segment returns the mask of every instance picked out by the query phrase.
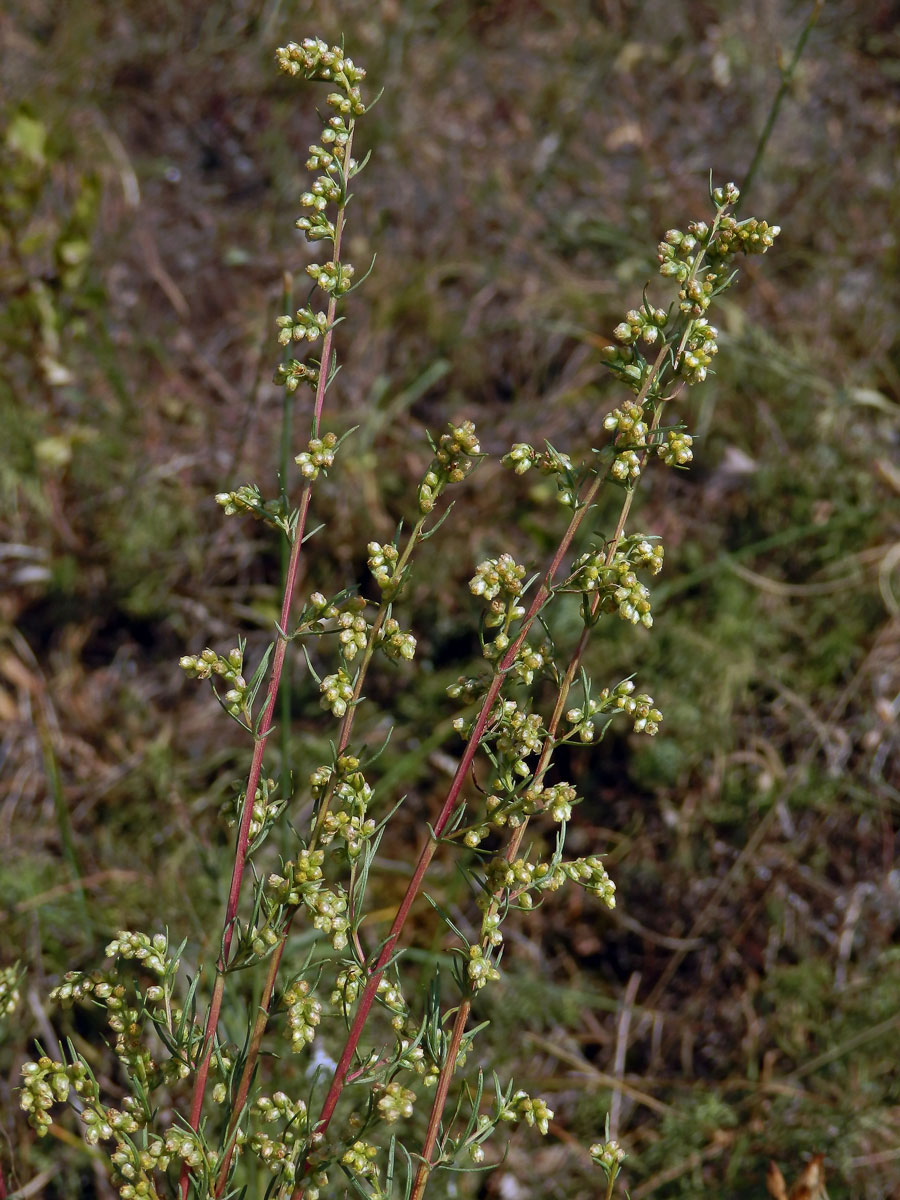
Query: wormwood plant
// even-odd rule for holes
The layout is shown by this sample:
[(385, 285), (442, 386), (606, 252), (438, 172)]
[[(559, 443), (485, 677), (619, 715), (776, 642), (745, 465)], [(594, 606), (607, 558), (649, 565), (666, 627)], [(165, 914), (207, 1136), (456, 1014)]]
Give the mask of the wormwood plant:
[[(329, 83), (328, 116), (306, 163), (315, 179), (301, 197), (300, 229), (327, 248), (324, 261), (306, 268), (313, 284), (306, 306), (278, 318), (278, 342), (287, 350), (275, 378), (291, 395), (303, 386), (311, 396), (310, 439), (295, 459), (300, 475), (295, 499), (248, 484), (215, 497), (226, 514), (264, 521), (288, 547), (281, 615), (271, 644), (259, 662), (245, 665), (245, 644), (187, 654), (179, 663), (188, 676), (209, 681), (221, 706), (247, 737), (253, 755), (241, 795), (231, 883), (215, 963), (190, 977), (166, 934), (121, 931), (108, 944), (106, 969), (68, 974), (50, 996), (60, 1005), (94, 1005), (104, 1014), (119, 1067), (117, 1104), (71, 1041), (56, 1060), (43, 1051), (23, 1068), (22, 1105), (40, 1136), (49, 1132), (53, 1106), (67, 1102), (77, 1111), (87, 1145), (103, 1151), (122, 1199), (169, 1197), (421, 1197), (441, 1170), (487, 1170), (503, 1153), (504, 1129), (524, 1123), (546, 1134), (553, 1115), (546, 1103), (477, 1064), (480, 1026), (471, 1016), (478, 992), (500, 980), (506, 920), (541, 904), (547, 894), (574, 884), (613, 908), (616, 890), (599, 853), (573, 858), (566, 852), (566, 830), (579, 795), (556, 769), (557, 748), (595, 745), (615, 720), (646, 736), (656, 735), (663, 714), (632, 679), (594, 681), (581, 664), (589, 637), (606, 614), (649, 628), (654, 623), (647, 582), (663, 566), (663, 547), (655, 536), (626, 528), (637, 485), (651, 464), (684, 469), (692, 460), (692, 440), (673, 405), (685, 388), (705, 381), (718, 349), (710, 305), (734, 280), (737, 255), (765, 253), (780, 230), (733, 214), (739, 195), (734, 183), (710, 189), (711, 219), (668, 231), (658, 248), (660, 272), (677, 294), (660, 308), (646, 294), (617, 327), (604, 358), (630, 395), (596, 424), (596, 448), (581, 462), (555, 447), (516, 443), (501, 460), (517, 476), (534, 469), (556, 480), (563, 526), (550, 563), (534, 571), (504, 551), (474, 566), (469, 590), (480, 603), (484, 668), (449, 688), (463, 750), (439, 810), (421, 829), (421, 848), (386, 938), (373, 945), (365, 922), (370, 874), (401, 796), (378, 790), (376, 749), (360, 744), (354, 732), (367, 678), (378, 660), (415, 660), (414, 616), (402, 606), (419, 547), (438, 532), (450, 509), (444, 493), (463, 483), (483, 456), (473, 423), (459, 418), (430, 443), (433, 457), (394, 540), (366, 547), (378, 603), (351, 590), (295, 596), (316, 480), (333, 469), (347, 431), (324, 405), (338, 374), (334, 344), (341, 302), (357, 285), (341, 250), (352, 182), (367, 163), (354, 157), (356, 126), (369, 110), (359, 87), (366, 73), (339, 49), (308, 38), (277, 50), (278, 67), (289, 75)], [(401, 936), (437, 852), (457, 855), (478, 913), (472, 937), (436, 903), (455, 964), (452, 999), (438, 976), (416, 991), (402, 954)], [(332, 747), (328, 760), (281, 791), (265, 766), (286, 655), (298, 654), (318, 686)], [(574, 646), (555, 645), (548, 622), (549, 606), (577, 605), (583, 628)], [(610, 1198), (624, 1153), (608, 1134), (589, 1149)], [(617, 489), (620, 511), (611, 529), (597, 525), (597, 497), (604, 486)], [(286, 858), (273, 852), (275, 830), (294, 848)]]

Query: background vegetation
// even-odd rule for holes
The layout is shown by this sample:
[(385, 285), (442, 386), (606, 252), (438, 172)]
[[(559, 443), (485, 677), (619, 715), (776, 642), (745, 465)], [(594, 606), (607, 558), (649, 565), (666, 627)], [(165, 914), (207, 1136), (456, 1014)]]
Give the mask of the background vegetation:
[[(376, 160), (359, 185), (348, 255), (378, 261), (342, 328), (341, 406), (358, 431), (315, 501), (321, 534), (304, 591), (363, 581), (366, 541), (389, 537), (429, 456), (423, 433), (458, 415), (475, 419), (484, 449), (501, 453), (518, 439), (584, 449), (622, 394), (597, 353), (653, 272), (657, 237), (706, 211), (707, 172), (741, 182), (809, 4), (686, 0), (389, 0), (69, 3), (12, 0), (3, 10), (0, 230), (0, 966), (19, 960), (29, 971), (0, 1052), (0, 1157), (13, 1188), (40, 1177), (45, 1197), (109, 1196), (77, 1136), (34, 1144), (15, 1103), (19, 1068), (35, 1038), (89, 1034), (44, 1006), (63, 969), (92, 967), (116, 928), (169, 929), (208, 949), (219, 937), (231, 833), (221, 810), (246, 762), (204, 690), (184, 682), (178, 655), (243, 631), (252, 649), (276, 615), (280, 561), (265, 531), (222, 519), (212, 495), (249, 479), (270, 479), (278, 454), (281, 395), (270, 383), (284, 267), (301, 272), (310, 251), (292, 227), (315, 114), (271, 67), (273, 46), (310, 33), (340, 38), (386, 92), (365, 126)], [(745, 208), (784, 227), (777, 247), (724, 302), (718, 373), (686, 420), (697, 437), (693, 471), (651, 473), (640, 494), (640, 525), (662, 535), (668, 552), (651, 634), (610, 626), (591, 651), (609, 679), (639, 670), (667, 718), (657, 740), (616, 739), (566, 769), (587, 799), (574, 815), (583, 847), (608, 851), (620, 908), (546, 906), (508, 950), (506, 987), (484, 1002), (496, 1059), (556, 1109), (555, 1137), (536, 1150), (521, 1138), (482, 1196), (592, 1196), (588, 1163), (570, 1137), (595, 1141), (612, 1104), (632, 1197), (761, 1196), (769, 1156), (793, 1175), (809, 1153), (824, 1152), (831, 1198), (900, 1196), (900, 873), (896, 866), (900, 684), (900, 349), (896, 343), (900, 35), (891, 3), (826, 0)], [(444, 690), (479, 653), (467, 581), (480, 558), (551, 537), (552, 505), (530, 504), (492, 462), (463, 491), (408, 604), (428, 671), (415, 695), (387, 675), (375, 686), (398, 728), (382, 769), (419, 780), (378, 884), (388, 910), (422, 821), (458, 747)], [(320, 762), (316, 687), (297, 669), (289, 761), (298, 772)], [(464, 885), (449, 869), (430, 888), (452, 911)], [(439, 951), (425, 911), (411, 934), (420, 954)], [(402, 731), (424, 715), (431, 739), (414, 744)]]

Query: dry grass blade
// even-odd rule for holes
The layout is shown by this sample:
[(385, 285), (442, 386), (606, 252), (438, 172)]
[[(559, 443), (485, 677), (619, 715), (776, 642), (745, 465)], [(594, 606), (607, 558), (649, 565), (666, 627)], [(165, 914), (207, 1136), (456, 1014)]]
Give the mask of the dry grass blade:
[(827, 1200), (825, 1191), (824, 1154), (817, 1154), (806, 1166), (796, 1180), (792, 1188), (788, 1191), (785, 1179), (780, 1169), (774, 1161), (770, 1161), (766, 1179), (767, 1189), (774, 1200)]

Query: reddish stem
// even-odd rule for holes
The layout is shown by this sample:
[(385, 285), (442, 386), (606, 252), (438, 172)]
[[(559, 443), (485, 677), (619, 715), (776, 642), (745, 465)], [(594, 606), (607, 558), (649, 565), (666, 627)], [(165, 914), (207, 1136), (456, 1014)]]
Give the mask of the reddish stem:
[[(221, 953), (216, 965), (216, 976), (204, 1035), (203, 1054), (195, 1079), (190, 1116), (190, 1127), (196, 1131), (199, 1127), (215, 1036), (221, 1011), (228, 958), (233, 940), (234, 928), (250, 837), (249, 833), (255, 795), (260, 780), (264, 753), (269, 735), (287, 647), (287, 639), (280, 634), (275, 647), (269, 684), (254, 749), (245, 796), (226, 911)], [(303, 493), (289, 562), (281, 614), (281, 629), (286, 630), (289, 621), (298, 570), (300, 553), (312, 487), (308, 483)], [(182, 1170), (180, 1183), (182, 1200), (187, 1198), (189, 1169), (186, 1163)]]
[[(246, 861), (254, 799), (261, 775), (264, 754), (271, 727), (287, 649), (286, 633), (292, 609), (300, 556), (311, 495), (311, 482), (304, 487), (300, 502), (285, 582), (279, 635), (276, 642), (266, 699), (257, 733), (245, 797), (225, 918), (222, 949), (216, 968), (216, 977), (204, 1037), (203, 1056), (196, 1074), (190, 1114), (190, 1128), (198, 1130), (224, 992), (225, 977)], [(327, 321), (320, 359), (313, 415), (313, 436), (318, 435), (328, 380), (333, 338), (333, 328), (337, 310), (337, 297), (330, 294), (326, 313)], [(344, 210), (343, 204), (336, 217), (332, 262), (339, 263)], [(189, 1169), (185, 1163), (180, 1176), (181, 1200), (187, 1200)], [(348, 172), (351, 159), (352, 134), (346, 145), (344, 159)]]
[(461, 1001), (455, 1018), (444, 1068), (440, 1075), (422, 1151), (422, 1160), (418, 1168), (410, 1200), (420, 1200), (425, 1190), (433, 1165), (431, 1158), (437, 1139), (441, 1120), (448, 1096), (450, 1083), (455, 1070), (460, 1047), (471, 1008), (471, 1000), (467, 997)]

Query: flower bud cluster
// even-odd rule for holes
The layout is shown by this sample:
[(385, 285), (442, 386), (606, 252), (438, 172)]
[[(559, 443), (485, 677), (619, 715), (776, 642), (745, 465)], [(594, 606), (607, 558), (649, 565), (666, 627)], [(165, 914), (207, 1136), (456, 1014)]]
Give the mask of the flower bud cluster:
[[(737, 253), (765, 253), (781, 230), (755, 218), (738, 221), (725, 210), (739, 198), (739, 190), (730, 183), (713, 191), (712, 196), (717, 212), (712, 227), (703, 221), (692, 222), (685, 231), (669, 229), (659, 244), (657, 255), (661, 274), (676, 281), (679, 286), (679, 312), (689, 318), (703, 318), (714, 297), (731, 283), (730, 264)], [(661, 309), (656, 309), (645, 300), (640, 309), (631, 309), (613, 333), (618, 345), (606, 346), (602, 352), (604, 360), (635, 393), (641, 392), (648, 382), (650, 366), (636, 348), (639, 342), (650, 346), (658, 342), (669, 315)], [(690, 358), (685, 354), (677, 366), (688, 383), (700, 383), (706, 378), (710, 361), (715, 352), (715, 329), (691, 335)], [(613, 476), (627, 483), (634, 463), (622, 462)], [(677, 331), (669, 335), (673, 345), (681, 334)]]
[(356, 964), (348, 964), (336, 977), (335, 986), (330, 996), (330, 1002), (335, 1005), (339, 1005), (344, 1013), (348, 1012), (357, 999), (363, 983), (363, 972)]
[(710, 243), (709, 254), (710, 260), (718, 265), (718, 260), (730, 260), (738, 251), (747, 254), (762, 254), (772, 247), (781, 230), (778, 225), (770, 225), (764, 220), (749, 218), (739, 222), (732, 216), (723, 216)]
[[(283, 1135), (275, 1138), (262, 1131), (254, 1132), (247, 1143), (249, 1148), (263, 1165), (277, 1178), (288, 1184), (295, 1184), (297, 1168), (294, 1143), (295, 1137), (292, 1127), (288, 1126)], [(304, 1194), (309, 1195), (308, 1191)]]
[(514, 700), (501, 701), (502, 715), (495, 728), (498, 733), (496, 744), (497, 751), (507, 760), (513, 762), (514, 770), (524, 776), (529, 772), (519, 760), (539, 752), (545, 732), (540, 714), (521, 710)]
[(347, 662), (351, 661), (367, 647), (370, 626), (362, 612), (366, 604), (362, 597), (353, 597), (337, 619), (338, 637), (342, 655)]
[[(333, 81), (342, 87), (345, 97), (337, 96), (341, 106), (346, 101), (351, 107), (345, 110), (358, 113), (365, 112), (355, 85), (365, 78), (366, 72), (345, 56), (342, 48), (338, 46), (329, 47), (321, 38), (306, 38), (299, 44), (292, 42), (276, 50), (276, 59), (279, 69), (292, 76), (302, 74), (306, 78), (312, 80)], [(332, 103), (333, 98), (329, 95), (328, 102)], [(338, 111), (345, 111), (342, 106)]]
[(615, 885), (608, 875), (601, 859), (596, 855), (561, 864), (561, 868), (567, 877), (601, 900), (612, 910), (615, 906)]
[(498, 790), (490, 793), (486, 798), (487, 819), (488, 823), (468, 832), (465, 839), (467, 845), (476, 846), (487, 836), (490, 828), (499, 829), (504, 827), (519, 828), (527, 818), (544, 811), (557, 823), (570, 820), (573, 805), (580, 802), (575, 788), (570, 784), (562, 782), (549, 786), (539, 784), (533, 785), (520, 794), (514, 791), (505, 795), (497, 794), (502, 788), (502, 782), (499, 778), (491, 781)]
[(654, 308), (645, 301), (639, 309), (628, 310), (624, 321), (614, 328), (613, 335), (620, 344), (631, 345), (639, 340), (648, 345), (652, 345), (657, 342), (660, 332), (668, 322), (668, 314), (666, 310)]
[(216, 503), (223, 507), (226, 516), (248, 513), (255, 516), (259, 516), (258, 510), (263, 506), (263, 500), (259, 487), (254, 484), (249, 485), (243, 485), (234, 491), (218, 493), (215, 497)]
[(328, 766), (319, 767), (310, 777), (311, 791), (314, 799), (321, 800), (333, 782), (333, 791), (330, 806), (323, 819), (320, 834), (322, 844), (329, 844), (336, 838), (345, 841), (348, 856), (354, 860), (362, 850), (364, 841), (374, 835), (376, 826), (374, 820), (365, 816), (372, 796), (372, 789), (359, 769), (359, 759), (349, 755), (343, 755), (338, 758), (335, 772)]
[[(162, 986), (152, 985), (129, 1000), (129, 991), (114, 973), (93, 972), (89, 974), (70, 972), (64, 976), (63, 983), (51, 991), (51, 998), (66, 1007), (91, 998), (106, 1008), (107, 1023), (116, 1036), (113, 1045), (115, 1052), (128, 1068), (145, 1079), (157, 1082), (172, 1083), (187, 1076), (190, 1067), (180, 1056), (174, 1056), (156, 1064), (142, 1040), (144, 1018), (150, 1005), (160, 1004), (167, 994)], [(159, 975), (174, 974), (177, 962), (166, 958), (167, 948), (164, 935), (156, 935), (152, 940), (145, 935), (122, 932), (107, 948), (107, 953), (118, 958), (138, 960), (147, 969)], [(173, 1008), (170, 1013), (173, 1020), (181, 1021), (181, 1011)]]
[(145, 1134), (147, 1144), (140, 1149), (130, 1141), (117, 1141), (116, 1148), (109, 1156), (114, 1168), (113, 1182), (119, 1186), (119, 1194), (122, 1200), (143, 1200), (154, 1195), (154, 1173), (163, 1171), (168, 1167), (171, 1156), (162, 1137), (152, 1134)]
[(538, 461), (539, 453), (529, 443), (515, 443), (510, 451), (501, 458), (502, 465), (512, 468), (516, 474), (521, 475), (526, 473)]
[(701, 383), (706, 379), (712, 359), (718, 352), (717, 338), (718, 330), (709, 324), (707, 318), (700, 318), (694, 321), (683, 353), (678, 361), (678, 371), (689, 384)]
[(595, 715), (608, 711), (622, 711), (633, 719), (633, 732), (645, 732), (651, 737), (658, 732), (658, 724), (663, 719), (660, 711), (654, 707), (652, 697), (646, 694), (632, 695), (635, 684), (630, 679), (620, 682), (614, 689), (604, 688), (597, 699), (592, 697), (584, 706), (570, 709), (566, 714), (566, 720), (574, 727), (572, 732), (577, 734), (582, 742), (593, 742), (596, 730), (592, 719)]
[[(485, 679), (479, 678), (460, 676), (454, 684), (448, 685), (446, 692), (451, 699), (460, 700), (471, 702), (483, 696), (487, 688), (487, 683)], [(459, 731), (458, 725), (454, 722), (454, 727)]]
[(262, 959), (278, 945), (281, 940), (279, 932), (268, 919), (252, 928), (246, 940), (249, 944), (250, 951), (257, 959)]
[(408, 1119), (412, 1116), (416, 1095), (413, 1091), (404, 1087), (399, 1082), (393, 1082), (386, 1085), (380, 1098), (377, 1103), (379, 1114), (386, 1123), (391, 1124), (395, 1123), (402, 1119)]
[(320, 470), (326, 470), (333, 465), (338, 436), (332, 432), (326, 434), (321, 438), (312, 438), (308, 443), (307, 450), (302, 452), (295, 457), (295, 461), (305, 479), (312, 481), (318, 477)]
[[(287, 1007), (288, 1021), (290, 1030), (291, 1046), (294, 1053), (299, 1053), (314, 1040), (316, 1029), (321, 1021), (322, 1011), (322, 1004), (310, 994), (310, 984), (304, 980), (297, 980), (286, 989), (283, 1000)], [(305, 1115), (305, 1106), (301, 1106)]]
[(485, 560), (476, 567), (476, 573), (469, 583), (469, 589), (473, 595), (483, 597), (489, 601), (500, 601), (491, 605), (491, 615), (502, 617), (506, 611), (504, 600), (521, 595), (525, 566), (516, 563), (510, 554), (504, 553), (497, 559)]
[(214, 676), (220, 677), (231, 686), (222, 699), (228, 712), (235, 716), (246, 715), (246, 707), (249, 687), (241, 672), (243, 667), (243, 651), (239, 648), (234, 648), (224, 657), (209, 648), (205, 648), (199, 655), (185, 655), (180, 658), (179, 665), (190, 678), (210, 679)]
[(475, 458), (480, 455), (480, 447), (473, 422), (464, 420), (457, 425), (450, 422), (448, 432), (442, 434), (435, 451), (435, 456), (418, 490), (418, 506), (421, 514), (429, 514), (433, 509), (436, 501), (449, 484), (462, 482), (473, 467)]
[(279, 364), (276, 368), (274, 382), (279, 385), (284, 386), (289, 393), (293, 393), (301, 383), (306, 383), (315, 388), (318, 382), (319, 374), (318, 364), (306, 364), (293, 359), (288, 362)]
[(168, 959), (168, 940), (165, 934), (157, 934), (151, 938), (143, 933), (124, 931), (119, 931), (114, 939), (107, 945), (105, 953), (109, 957), (137, 960), (146, 969), (162, 977), (172, 964)]
[[(441, 1064), (434, 1056), (427, 1043), (418, 1039), (418, 1028), (404, 1013), (408, 1011), (403, 1000), (403, 1010), (397, 1010), (391, 1022), (396, 1034), (396, 1055), (394, 1059), (394, 1065), (413, 1072), (420, 1077), (424, 1087), (433, 1087), (437, 1082), (440, 1074)], [(462, 1049), (457, 1060), (458, 1065), (462, 1065), (466, 1059)], [(465, 1047), (465, 1041), (461, 1044)]]
[(403, 660), (412, 661), (416, 653), (417, 640), (411, 632), (403, 631), (395, 618), (387, 618), (378, 632), (377, 642), (379, 647), (388, 658), (395, 661)]
[(511, 862), (502, 855), (495, 855), (487, 865), (485, 869), (485, 882), (492, 892), (496, 893), (504, 889), (511, 889), (517, 884), (526, 887), (530, 886), (533, 880), (534, 872), (534, 866), (523, 859)]
[(604, 428), (614, 433), (616, 446), (618, 450), (610, 469), (611, 476), (619, 482), (633, 483), (641, 475), (641, 459), (636, 451), (646, 447), (649, 429), (642, 406), (631, 401), (626, 401), (622, 407), (614, 410), (604, 420)]
[(80, 1095), (83, 1090), (83, 1082), (86, 1072), (82, 1064), (76, 1063), (69, 1066), (42, 1055), (36, 1062), (30, 1061), (22, 1065), (23, 1084), (20, 1099), (20, 1106), (27, 1115), (29, 1123), (41, 1137), (46, 1134), (52, 1122), (50, 1112), (54, 1105), (65, 1103), (69, 1096), (72, 1085)]
[(666, 440), (658, 445), (657, 454), (667, 466), (686, 467), (692, 461), (693, 457), (692, 447), (693, 439), (689, 434), (679, 430), (667, 430), (666, 435)]
[(284, 905), (295, 907), (305, 900), (306, 896), (315, 894), (321, 886), (323, 875), (324, 851), (303, 849), (294, 861), (289, 861), (284, 864), (284, 875), (270, 874), (268, 878), (268, 884), (275, 898)]
[[(313, 207), (311, 215), (297, 218), (294, 225), (303, 231), (308, 241), (312, 242), (322, 240), (335, 241), (335, 224), (322, 210), (329, 199), (339, 200), (341, 196), (340, 188), (327, 177), (322, 177), (313, 185), (314, 191), (303, 193), (300, 199), (302, 205)], [(307, 161), (307, 165), (318, 166), (319, 162), (317, 158), (312, 158)], [(316, 340), (316, 333), (311, 329), (310, 341)], [(323, 181), (332, 185), (327, 190), (322, 187)], [(318, 313), (317, 317), (325, 317), (325, 313)], [(288, 344), (279, 337), (281, 344)]]
[(375, 1160), (379, 1152), (376, 1146), (362, 1140), (357, 1140), (345, 1151), (340, 1160), (342, 1165), (357, 1176), (363, 1178), (375, 1178), (378, 1172)]
[(609, 1140), (604, 1143), (594, 1143), (589, 1150), (590, 1155), (595, 1164), (601, 1167), (609, 1175), (618, 1169), (619, 1165), (624, 1161), (625, 1153), (617, 1141)]
[(607, 366), (619, 375), (623, 382), (636, 394), (641, 392), (648, 377), (650, 367), (643, 355), (631, 346), (625, 345), (606, 345), (600, 351), (601, 357)]
[(498, 1116), (500, 1120), (512, 1123), (517, 1123), (523, 1120), (530, 1126), (537, 1128), (541, 1134), (546, 1135), (549, 1127), (549, 1121), (553, 1119), (554, 1113), (543, 1099), (530, 1097), (525, 1091), (520, 1090), (515, 1093), (510, 1103), (502, 1106)]
[(288, 861), (283, 868), (284, 874), (271, 873), (267, 880), (274, 897), (279, 903), (293, 907), (302, 903), (311, 914), (314, 927), (330, 936), (334, 950), (340, 950), (346, 947), (349, 922), (346, 916), (347, 899), (342, 889), (338, 888), (331, 890), (323, 885), (322, 865), (324, 861), (324, 851), (304, 849), (298, 856), (296, 861)]
[[(690, 222), (687, 234), (675, 228), (667, 230), (662, 241), (658, 244), (657, 255), (661, 275), (675, 279), (682, 284), (688, 281), (696, 264), (696, 257), (705, 251), (709, 239), (710, 229), (706, 222)], [(702, 304), (701, 312), (709, 303), (708, 297)], [(699, 290), (696, 299), (701, 299)]]
[(616, 706), (633, 720), (633, 732), (638, 733), (645, 733), (649, 736), (655, 736), (658, 731), (659, 723), (663, 719), (662, 714), (655, 706), (652, 697), (644, 693), (634, 696), (619, 696), (616, 701)]
[[(469, 583), (469, 588), (473, 595), (482, 597), (488, 601), (488, 611), (484, 620), (485, 627), (490, 628), (501, 626), (500, 632), (483, 646), (484, 657), (495, 661), (501, 658), (510, 645), (509, 625), (524, 615), (526, 609), (516, 602), (522, 591), (525, 567), (515, 562), (511, 555), (504, 553), (497, 559), (485, 560), (476, 567), (476, 573)], [(524, 678), (530, 672), (527, 663), (523, 658), (519, 675)], [(529, 651), (528, 655), (534, 659), (541, 656), (535, 651)]]
[(383, 975), (377, 986), (377, 997), (382, 1006), (388, 1009), (393, 1015), (392, 1024), (395, 1030), (400, 1031), (404, 1029), (408, 1012), (408, 1007), (397, 982)]
[(311, 915), (313, 927), (328, 935), (335, 950), (345, 949), (348, 941), (347, 932), (349, 928), (349, 922), (346, 916), (347, 906), (347, 899), (343, 889), (336, 887), (332, 889), (322, 889), (313, 895), (305, 895), (304, 902)]
[(387, 600), (395, 599), (399, 589), (399, 581), (395, 575), (396, 567), (399, 556), (398, 548), (392, 543), (382, 544), (376, 541), (367, 544), (368, 560), (368, 566), (382, 594)]
[[(488, 797), (488, 821), (497, 825), (507, 823), (514, 827), (520, 824), (522, 815), (529, 815), (538, 808), (530, 808), (527, 799), (516, 794), (516, 789), (522, 779), (527, 779), (531, 773), (525, 757), (539, 753), (546, 733), (539, 714), (521, 710), (515, 700), (499, 700), (494, 708), (487, 736), (495, 741), (495, 764), (497, 772), (490, 785), (493, 794)], [(466, 844), (473, 847), (478, 845), (489, 832), (488, 824), (483, 824), (469, 831), (465, 836)], [(462, 737), (469, 737), (474, 722), (461, 717), (454, 720), (453, 727)], [(504, 794), (511, 799), (500, 799)]]
[(332, 712), (335, 717), (343, 719), (353, 695), (353, 685), (348, 673), (341, 667), (336, 673), (324, 677), (320, 684), (320, 690), (322, 694), (320, 702), (321, 707)]
[[(305, 1138), (308, 1123), (306, 1119), (306, 1106), (301, 1100), (293, 1104), (283, 1092), (277, 1092), (272, 1099), (263, 1096), (253, 1105), (253, 1114), (264, 1121), (282, 1121), (285, 1127), (276, 1139), (261, 1131), (255, 1132), (246, 1143), (264, 1165), (288, 1182), (294, 1182), (296, 1177), (296, 1165), (294, 1159), (294, 1148), (297, 1142)], [(247, 1138), (245, 1134), (238, 1134), (238, 1144)]]
[(501, 460), (502, 465), (512, 468), (520, 476), (535, 466), (542, 475), (558, 476), (560, 488), (569, 491), (573, 467), (569, 455), (560, 452), (548, 445), (544, 452), (539, 452), (528, 443), (516, 443)]
[(541, 788), (537, 797), (543, 810), (548, 814), (553, 821), (559, 823), (570, 820), (573, 805), (580, 802), (575, 787), (567, 783), (561, 782), (551, 786)]
[(167, 1131), (165, 1137), (166, 1148), (169, 1153), (180, 1158), (188, 1167), (202, 1167), (206, 1161), (206, 1155), (200, 1136), (191, 1129), (173, 1125)]
[(474, 944), (469, 947), (468, 954), (469, 960), (466, 967), (467, 976), (474, 990), (479, 990), (491, 982), (499, 980), (500, 974), (489, 957), (484, 952), (479, 945)]
[[(716, 189), (713, 197), (719, 213), (713, 227), (702, 221), (689, 223), (687, 233), (674, 229), (668, 230), (659, 246), (657, 255), (662, 275), (676, 279), (682, 286), (679, 292), (680, 310), (686, 315), (699, 317), (706, 311), (717, 292), (725, 286), (732, 261), (737, 254), (765, 253), (774, 243), (781, 229), (754, 218), (739, 221), (723, 211), (733, 202), (726, 199), (726, 194), (739, 194), (732, 183), (724, 189)], [(700, 267), (698, 255), (705, 255), (705, 267)], [(721, 203), (715, 199), (717, 193), (722, 199)]]
[(640, 536), (626, 540), (608, 564), (605, 550), (592, 550), (581, 555), (576, 561), (570, 583), (575, 588), (588, 594), (596, 591), (600, 597), (600, 611), (617, 612), (622, 619), (634, 624), (640, 623), (649, 629), (653, 623), (649, 590), (637, 578), (634, 568), (648, 568), (655, 576), (662, 568), (664, 553), (662, 545), (652, 543), (645, 537)]
[(605, 429), (616, 434), (618, 442), (620, 436), (625, 445), (631, 445), (641, 448), (646, 446), (649, 427), (645, 419), (645, 414), (642, 406), (632, 401), (625, 401), (621, 408), (617, 408), (607, 415), (603, 423)]
[(534, 679), (535, 673), (540, 671), (549, 657), (548, 648), (544, 647), (538, 649), (523, 641), (518, 651), (510, 672), (526, 685), (531, 685)]
[(339, 616), (340, 610), (337, 605), (330, 601), (319, 591), (311, 594), (303, 612), (302, 622), (307, 625), (310, 631), (316, 633), (324, 632), (325, 628), (324, 622), (334, 620)]
[(89, 974), (78, 972), (68, 972), (64, 974), (62, 983), (50, 991), (50, 999), (66, 1008), (72, 1007), (76, 1003), (80, 1003), (90, 996), (102, 1001), (111, 995), (116, 985), (114, 975), (94, 971)]
[(12, 1016), (20, 1004), (20, 991), (21, 973), (17, 964), (0, 968), (0, 1018)]
[(287, 346), (292, 341), (299, 342), (305, 340), (309, 342), (315, 342), (324, 333), (327, 327), (327, 315), (323, 312), (314, 313), (310, 307), (297, 310), (294, 318), (289, 315), (281, 316), (276, 319), (276, 325), (279, 329), (278, 343), (283, 346)]
[(349, 291), (355, 271), (352, 265), (332, 261), (325, 264), (311, 264), (306, 267), (307, 273), (326, 294), (337, 297)]
[[(300, 197), (301, 206), (307, 211), (295, 222), (310, 242), (325, 241), (335, 243), (336, 221), (327, 211), (329, 205), (344, 206), (347, 198), (347, 182), (360, 168), (348, 152), (353, 132), (354, 118), (367, 111), (357, 84), (365, 77), (365, 71), (354, 64), (338, 46), (329, 47), (322, 39), (308, 38), (301, 43), (290, 43), (275, 52), (279, 68), (287, 74), (334, 82), (341, 90), (329, 93), (327, 103), (334, 113), (326, 120), (318, 142), (310, 145), (306, 165), (309, 170), (322, 172)], [(295, 319), (288, 316), (278, 318), (279, 342), (284, 346), (293, 341), (315, 341), (327, 330), (327, 314), (308, 307), (297, 311)], [(327, 295), (334, 299), (346, 293), (352, 285), (354, 267), (334, 259), (324, 264), (312, 264), (306, 268), (308, 274)], [(293, 392), (301, 382), (318, 386), (321, 364), (306, 365), (294, 359), (276, 368), (275, 381)], [(307, 476), (315, 479), (317, 472)]]

